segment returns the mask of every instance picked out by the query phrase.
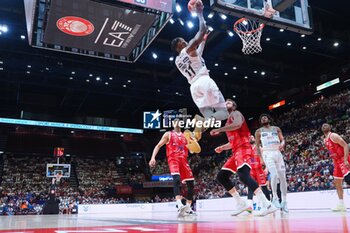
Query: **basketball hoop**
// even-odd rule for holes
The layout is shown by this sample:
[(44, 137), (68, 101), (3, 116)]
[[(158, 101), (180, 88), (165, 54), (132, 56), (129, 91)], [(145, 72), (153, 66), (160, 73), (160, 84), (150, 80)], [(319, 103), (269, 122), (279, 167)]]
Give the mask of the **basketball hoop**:
[(238, 34), (241, 39), (243, 43), (243, 45), (242, 52), (247, 55), (261, 52), (262, 50), (260, 43), (262, 32), (265, 25), (254, 20), (251, 20), (246, 18), (242, 18), (238, 20), (237, 20), (234, 25), (234, 31)]

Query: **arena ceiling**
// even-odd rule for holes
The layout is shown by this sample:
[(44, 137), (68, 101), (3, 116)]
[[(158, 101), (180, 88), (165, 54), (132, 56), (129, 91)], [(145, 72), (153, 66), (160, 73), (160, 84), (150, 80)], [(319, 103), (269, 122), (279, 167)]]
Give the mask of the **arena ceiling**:
[[(189, 85), (177, 70), (173, 62), (168, 59), (173, 56), (170, 50), (170, 42), (174, 37), (181, 36), (188, 40), (195, 35), (198, 23), (186, 10), (186, 1), (178, 1), (184, 10), (174, 15), (174, 24), (169, 23), (142, 56), (135, 64), (129, 64), (32, 48), (28, 45), (24, 12), (23, 0), (2, 0), (0, 7), (0, 25), (7, 25), (8, 31), (0, 34), (0, 116), (19, 117), (21, 111), (38, 113), (58, 116), (62, 119), (80, 116), (90, 116), (114, 118), (119, 120), (121, 124), (141, 127), (141, 112), (145, 110), (188, 108), (196, 110), (189, 92)], [(236, 18), (228, 17), (225, 21), (216, 14), (212, 19), (207, 19), (207, 23), (215, 29), (208, 40), (204, 56), (212, 77), (217, 82), (225, 97), (230, 98), (235, 97), (242, 109), (250, 114), (265, 109), (268, 105), (286, 97), (290, 102), (299, 96), (305, 99), (313, 94), (316, 85), (336, 77), (346, 78), (349, 74), (350, 22), (348, 15), (349, 1), (328, 1), (310, 0), (314, 21), (314, 34), (305, 36), (287, 31), (281, 32), (275, 28), (268, 27), (264, 29), (262, 40), (263, 53), (247, 56), (241, 53), (241, 42), (237, 35), (230, 36), (226, 31), (231, 29)], [(194, 23), (193, 29), (181, 25), (179, 19), (185, 22), (190, 21)], [(209, 3), (205, 1), (205, 17), (210, 13)], [(152, 54), (157, 54), (156, 60)]]

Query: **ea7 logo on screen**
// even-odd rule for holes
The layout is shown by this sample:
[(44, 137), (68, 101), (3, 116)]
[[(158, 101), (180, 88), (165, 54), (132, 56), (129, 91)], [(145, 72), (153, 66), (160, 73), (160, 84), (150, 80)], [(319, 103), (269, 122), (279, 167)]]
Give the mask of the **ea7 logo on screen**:
[(141, 25), (138, 24), (133, 27), (130, 26), (120, 21), (116, 20), (112, 21), (108, 18), (106, 18), (104, 23), (94, 43), (97, 44), (101, 38), (103, 40), (102, 44), (106, 46), (120, 48), (126, 48), (139, 30), (141, 26)]
[(158, 109), (156, 112), (144, 112), (143, 115), (143, 128), (146, 129), (160, 129), (161, 127), (161, 123), (160, 116), (163, 114), (161, 114)]

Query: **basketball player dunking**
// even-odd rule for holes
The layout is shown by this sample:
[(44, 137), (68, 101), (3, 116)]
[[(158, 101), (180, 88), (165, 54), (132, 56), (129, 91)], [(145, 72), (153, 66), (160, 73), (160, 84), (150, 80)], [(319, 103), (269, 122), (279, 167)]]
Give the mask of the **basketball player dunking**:
[(190, 89), (193, 100), (202, 114), (206, 119), (213, 118), (217, 120), (224, 120), (228, 118), (228, 113), (226, 109), (224, 97), (223, 96), (216, 84), (209, 76), (209, 71), (206, 66), (202, 55), (206, 38), (207, 27), (203, 15), (203, 3), (199, 0), (196, 3), (196, 9), (199, 21), (199, 30), (193, 39), (187, 43), (183, 38), (179, 37), (172, 40), (171, 45), (171, 49), (179, 54), (174, 61), (181, 74), (186, 77), (190, 85)]
[(343, 196), (343, 190), (342, 185), (343, 179), (350, 186), (350, 163), (349, 150), (349, 146), (344, 140), (341, 136), (335, 133), (331, 132), (331, 126), (326, 123), (322, 125), (322, 130), (325, 137), (324, 142), (329, 152), (329, 154), (333, 161), (334, 165), (334, 169), (333, 173), (334, 181), (337, 192), (339, 199), (339, 203), (336, 207), (331, 210), (336, 211), (346, 211), (346, 207), (344, 203)]
[(227, 109), (230, 114), (224, 127), (212, 130), (209, 134), (216, 135), (222, 132), (226, 132), (229, 141), (227, 144), (220, 146), (215, 149), (216, 153), (220, 153), (224, 150), (232, 149), (232, 154), (218, 174), (217, 179), (224, 187), (235, 199), (237, 203), (237, 206), (232, 215), (237, 215), (245, 211), (249, 211), (250, 207), (239, 195), (232, 182), (230, 179), (231, 174), (236, 172), (240, 180), (243, 183), (254, 192), (261, 206), (261, 210), (256, 212), (255, 215), (262, 216), (278, 211), (265, 196), (258, 184), (250, 175), (250, 171), (251, 167), (250, 163), (253, 156), (253, 151), (250, 142), (250, 131), (246, 123), (243, 115), (237, 109), (237, 105), (233, 100), (229, 99), (226, 102)]
[[(187, 160), (188, 154), (188, 150), (186, 146), (188, 142), (187, 141), (179, 126), (175, 122), (179, 119), (175, 119), (173, 124), (175, 126), (173, 131), (166, 132), (162, 137), (158, 144), (154, 148), (151, 159), (148, 165), (152, 168), (156, 166), (156, 156), (163, 145), (166, 145), (166, 153), (170, 172), (173, 178), (173, 191), (176, 199), (178, 211), (178, 217), (182, 217), (190, 215), (195, 215), (195, 213), (191, 208), (194, 192), (194, 178), (190, 167)], [(180, 194), (181, 182), (187, 184), (187, 189), (188, 189), (186, 201), (186, 206), (181, 203), (183, 198)]]
[[(263, 126), (257, 130), (255, 134), (256, 142), (256, 147), (258, 155), (262, 155), (262, 157), (270, 174), (271, 180), (271, 187), (273, 196), (273, 200), (272, 202), (277, 208), (281, 208), (284, 212), (288, 213), (289, 211), (287, 207), (287, 190), (286, 169), (284, 160), (281, 151), (283, 151), (285, 146), (284, 138), (281, 130), (279, 127), (270, 125), (271, 121), (271, 117), (267, 114), (262, 114), (259, 119), (259, 123)], [(277, 193), (277, 187), (278, 179), (280, 182), (280, 186), (282, 197), (282, 201), (280, 205), (279, 199)], [(262, 154), (260, 149), (261, 145), (263, 150)]]

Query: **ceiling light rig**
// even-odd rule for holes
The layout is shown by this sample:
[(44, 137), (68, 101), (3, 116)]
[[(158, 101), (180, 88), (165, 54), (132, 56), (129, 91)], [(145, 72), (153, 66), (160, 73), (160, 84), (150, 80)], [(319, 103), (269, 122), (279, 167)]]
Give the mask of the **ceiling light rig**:
[(182, 26), (184, 26), (184, 22), (180, 19), (178, 19), (178, 20)]
[(220, 15), (221, 19), (226, 20), (227, 18), (227, 16), (223, 14)]
[(7, 31), (9, 30), (7, 25), (0, 25), (0, 32), (5, 33), (9, 32)]
[(189, 21), (187, 21), (187, 27), (190, 29), (192, 29), (194, 26), (193, 22)]
[(177, 3), (176, 6), (176, 10), (179, 14), (182, 10), (182, 9), (180, 5), (180, 4)]

